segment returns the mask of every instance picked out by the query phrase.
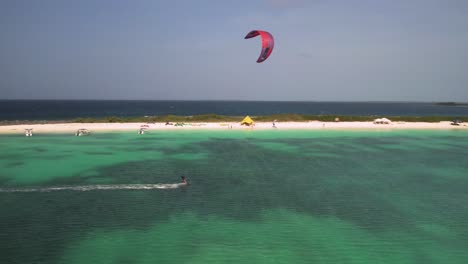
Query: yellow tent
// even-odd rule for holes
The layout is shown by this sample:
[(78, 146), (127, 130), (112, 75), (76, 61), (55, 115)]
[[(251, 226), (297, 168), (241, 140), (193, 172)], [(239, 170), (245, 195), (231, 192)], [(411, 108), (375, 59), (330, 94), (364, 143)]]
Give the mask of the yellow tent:
[(247, 116), (242, 120), (241, 125), (245, 125), (249, 126), (253, 124), (255, 122), (248, 116)]

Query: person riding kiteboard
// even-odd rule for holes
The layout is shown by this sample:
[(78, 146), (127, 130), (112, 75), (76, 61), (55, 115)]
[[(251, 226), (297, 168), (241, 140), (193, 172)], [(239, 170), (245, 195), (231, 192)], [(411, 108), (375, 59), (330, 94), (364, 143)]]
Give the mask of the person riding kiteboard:
[(187, 184), (187, 181), (185, 176), (181, 176), (181, 183), (186, 184)]

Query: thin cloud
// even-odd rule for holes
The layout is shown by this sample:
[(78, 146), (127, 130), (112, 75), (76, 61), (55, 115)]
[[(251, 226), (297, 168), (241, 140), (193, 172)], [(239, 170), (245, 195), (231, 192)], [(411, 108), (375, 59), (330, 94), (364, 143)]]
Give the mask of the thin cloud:
[(296, 56), (307, 59), (311, 59), (315, 57), (314, 54), (307, 52), (301, 52), (296, 54), (298, 55)]
[(294, 8), (303, 7), (306, 2), (305, 0), (266, 0), (267, 5), (268, 5), (275, 8)]

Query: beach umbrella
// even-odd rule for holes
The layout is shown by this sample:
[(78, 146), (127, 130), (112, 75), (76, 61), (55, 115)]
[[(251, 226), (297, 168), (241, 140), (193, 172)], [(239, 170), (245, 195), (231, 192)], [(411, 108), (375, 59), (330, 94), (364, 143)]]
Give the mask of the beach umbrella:
[(253, 120), (247, 115), (241, 122), (241, 125), (245, 125), (249, 126), (253, 124)]

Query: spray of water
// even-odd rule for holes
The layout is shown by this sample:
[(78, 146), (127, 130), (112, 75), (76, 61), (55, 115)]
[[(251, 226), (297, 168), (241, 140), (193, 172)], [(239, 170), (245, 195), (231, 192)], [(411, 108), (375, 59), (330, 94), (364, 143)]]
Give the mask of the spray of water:
[(102, 185), (91, 185), (69, 186), (61, 186), (26, 188), (0, 188), (0, 192), (7, 193), (16, 192), (41, 192), (64, 191), (78, 191), (82, 192), (87, 191), (115, 190), (143, 190), (166, 189), (175, 189), (183, 187), (188, 185), (185, 183), (161, 183), (157, 184), (124, 184)]

